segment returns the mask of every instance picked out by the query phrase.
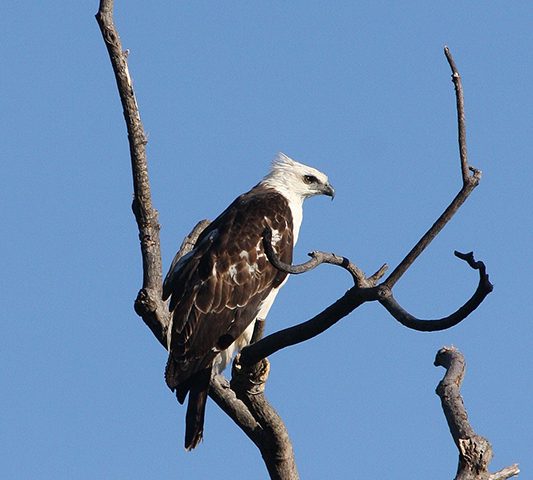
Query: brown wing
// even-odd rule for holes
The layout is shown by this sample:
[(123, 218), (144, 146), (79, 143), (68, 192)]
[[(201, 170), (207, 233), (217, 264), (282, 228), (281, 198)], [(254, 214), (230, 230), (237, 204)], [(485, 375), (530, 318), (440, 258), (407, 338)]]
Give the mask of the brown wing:
[(266, 256), (262, 244), (262, 233), (268, 225), (274, 232), (274, 248), (284, 262), (291, 263), (293, 246), (292, 225), (292, 216), (286, 199), (274, 190), (256, 187), (249, 192), (236, 199), (202, 234), (192, 252), (174, 265), (165, 282), (164, 295), (172, 297), (169, 306), (173, 319), (169, 361), (166, 373), (167, 385), (173, 389), (187, 381), (193, 374), (210, 366), (218, 352), (225, 349), (237, 338), (255, 318), (262, 302), (271, 290), (282, 283), (287, 275), (273, 268)]

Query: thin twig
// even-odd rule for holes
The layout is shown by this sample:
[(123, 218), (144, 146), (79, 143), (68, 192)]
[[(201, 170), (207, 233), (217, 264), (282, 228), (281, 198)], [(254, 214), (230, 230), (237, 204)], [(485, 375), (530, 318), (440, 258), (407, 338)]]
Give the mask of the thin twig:
[(193, 249), (200, 235), (210, 223), (210, 221), (206, 219), (200, 221), (195, 225), (190, 233), (184, 238), (180, 247), (176, 255), (174, 260), (178, 260)]
[(300, 274), (305, 273), (315, 268), (322, 263), (326, 263), (336, 265), (345, 269), (350, 273), (355, 284), (360, 285), (366, 277), (360, 269), (348, 259), (331, 253), (327, 253), (319, 251), (314, 251), (307, 254), (312, 258), (308, 261), (299, 265), (292, 265), (282, 262), (276, 254), (271, 242), (272, 236), (272, 231), (268, 227), (263, 233), (263, 246), (268, 259), (278, 270), (292, 274)]
[(391, 289), (415, 260), (427, 247), (437, 235), (451, 219), (473, 190), (478, 185), (481, 178), (481, 171), (473, 168), (469, 166), (467, 157), (466, 134), (463, 90), (460, 76), (450, 51), (446, 46), (445, 54), (452, 70), (452, 79), (455, 89), (458, 123), (458, 137), (461, 165), (461, 170), (463, 186), (451, 203), (444, 212), (387, 278), (384, 283)]
[(458, 127), (458, 141), (460, 149), (460, 158), (463, 183), (467, 183), (468, 179), (470, 176), (470, 168), (468, 164), (466, 137), (466, 126), (463, 89), (460, 75), (457, 67), (449, 49), (446, 45), (444, 51), (447, 60), (452, 71), (452, 81), (454, 84), (456, 95), (456, 104)]
[(513, 464), (489, 475), (488, 480), (507, 480), (507, 479), (517, 475), (520, 473), (519, 464)]
[(339, 256), (333, 253), (328, 253), (320, 251), (314, 251), (307, 254), (312, 259), (300, 265), (291, 265), (283, 262), (277, 255), (271, 243), (272, 235), (271, 229), (267, 228), (263, 233), (263, 246), (268, 259), (278, 270), (291, 274), (301, 274), (309, 271), (324, 263), (330, 264), (342, 267), (350, 273), (355, 284), (359, 287), (369, 287), (374, 286), (377, 282), (386, 272), (388, 266), (385, 264), (375, 273), (368, 279), (362, 270), (345, 257)]

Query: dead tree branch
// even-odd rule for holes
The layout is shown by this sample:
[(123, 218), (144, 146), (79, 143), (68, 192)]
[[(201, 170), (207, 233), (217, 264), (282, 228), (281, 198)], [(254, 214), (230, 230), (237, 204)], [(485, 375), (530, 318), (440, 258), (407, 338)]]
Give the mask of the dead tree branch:
[(270, 478), (280, 480), (295, 480), (299, 478), (294, 459), (294, 452), (284, 423), (266, 399), (263, 392), (268, 373), (268, 363), (266, 359), (264, 364), (258, 363), (258, 371), (242, 370), (234, 373), (231, 385), (223, 375), (216, 375), (211, 382), (209, 395), (215, 402), (243, 431), (259, 449), (268, 471)]
[(351, 275), (355, 285), (359, 287), (364, 287), (373, 286), (385, 273), (388, 267), (385, 263), (372, 277), (367, 278), (362, 270), (345, 257), (339, 256), (333, 253), (327, 253), (319, 251), (314, 251), (307, 254), (312, 259), (300, 265), (290, 265), (283, 262), (277, 257), (272, 245), (272, 231), (267, 228), (263, 233), (263, 245), (266, 254), (270, 262), (278, 269), (290, 274), (298, 274), (305, 273), (315, 268), (321, 264), (326, 263), (339, 266), (347, 270)]
[(245, 405), (261, 426), (262, 434), (255, 443), (259, 449), (267, 467), (271, 479), (285, 480), (286, 479), (295, 480), (299, 478), (294, 457), (294, 453), (288, 433), (283, 421), (264, 396), (264, 391), (270, 370), (270, 364), (266, 358), (249, 367), (242, 366), (237, 360), (233, 364), (232, 373), (231, 388)]
[[(343, 267), (350, 273), (355, 285), (341, 298), (311, 320), (261, 339), (263, 322), (258, 323), (254, 338), (257, 342), (246, 348), (234, 365), (231, 384), (220, 374), (212, 378), (210, 396), (259, 448), (271, 477), (275, 479), (298, 479), (291, 442), (282, 420), (264, 397), (264, 387), (268, 377), (269, 364), (265, 357), (282, 348), (308, 339), (322, 332), (366, 301), (377, 300), (399, 321), (410, 328), (421, 330), (433, 330), (446, 328), (459, 322), (475, 309), (492, 289), (482, 262), (475, 262), (472, 255), (456, 254), (481, 272), (477, 291), (466, 304), (449, 317), (436, 321), (418, 320), (400, 307), (392, 296), (392, 287), (450, 219), (479, 182), (482, 173), (467, 164), (463, 95), (460, 77), (450, 52), (446, 47), (445, 53), (451, 68), (456, 92), (460, 151), (463, 188), (437, 221), (382, 284), (376, 285), (386, 272), (386, 264), (369, 278), (346, 258), (320, 252), (311, 253), (311, 260), (302, 266), (285, 265), (277, 259), (268, 237), (269, 232), (265, 232), (265, 248), (271, 262), (278, 268), (294, 274), (308, 271), (323, 263), (329, 263)], [(133, 178), (134, 197), (132, 208), (138, 226), (143, 266), (143, 282), (135, 303), (135, 309), (160, 343), (166, 348), (166, 332), (169, 322), (168, 308), (161, 299), (162, 287), (162, 269), (160, 248), (158, 215), (152, 204), (146, 157), (146, 139), (127, 64), (127, 56), (123, 51), (119, 35), (113, 23), (113, 0), (101, 0), (96, 18), (109, 54), (122, 104), (128, 134)], [(473, 449), (478, 454), (480, 448), (487, 449), (489, 456), (483, 455), (479, 469), (486, 468), (491, 454), (488, 442), (482, 447), (477, 443), (479, 439), (468, 424), (458, 389), (464, 373), (464, 363), (455, 368), (453, 363), (454, 355), (438, 352), (436, 363), (449, 369), (441, 385), (443, 407), (456, 443), (461, 452), (460, 465), (470, 468), (472, 458), (466, 454)], [(209, 222), (204, 221), (199, 223), (185, 239), (175, 258), (174, 263), (192, 249), (199, 235)], [(456, 479), (504, 479), (518, 474), (518, 466), (512, 466), (494, 474), (482, 477), (464, 476)], [(453, 392), (454, 382), (458, 390)]]
[[(433, 320), (418, 319), (402, 308), (394, 298), (391, 290), (384, 284), (372, 287), (379, 278), (379, 271), (371, 277), (364, 279), (365, 283), (371, 286), (365, 287), (354, 286), (344, 294), (341, 298), (310, 320), (271, 334), (260, 340), (244, 348), (241, 353), (239, 361), (244, 365), (252, 365), (282, 349), (308, 340), (322, 333), (364, 303), (370, 301), (379, 301), (389, 312), (398, 321), (408, 328), (419, 331), (437, 331), (449, 328), (457, 324), (464, 319), (477, 308), (488, 294), (492, 291), (493, 287), (488, 278), (483, 262), (475, 262), (472, 253), (464, 254), (456, 252), (457, 256), (468, 262), (471, 267), (478, 270), (480, 276), (478, 286), (471, 298), (455, 312), (444, 318)], [(274, 254), (271, 250), (268, 255)]]
[(392, 292), (387, 296), (383, 296), (379, 301), (388, 311), (391, 315), (403, 325), (411, 329), (419, 331), (437, 331), (447, 329), (456, 325), (463, 320), (478, 307), (489, 293), (493, 291), (493, 286), (490, 282), (484, 263), (480, 261), (475, 261), (472, 251), (466, 254), (455, 251), (455, 255), (459, 258), (466, 261), (470, 267), (479, 271), (479, 281), (477, 289), (471, 297), (466, 303), (453, 313), (440, 319), (430, 320), (424, 320), (418, 319), (403, 309), (393, 297)]
[(383, 265), (375, 274), (367, 278), (362, 270), (345, 257), (317, 251), (310, 253), (311, 260), (301, 265), (286, 265), (278, 259), (271, 245), (271, 232), (267, 229), (263, 235), (263, 245), (270, 262), (278, 269), (293, 274), (308, 272), (324, 262), (340, 266), (350, 272), (355, 285), (346, 294), (315, 317), (298, 325), (274, 333), (243, 349), (239, 360), (245, 365), (250, 365), (281, 349), (306, 341), (323, 332), (362, 304), (368, 301), (379, 301), (395, 319), (407, 327), (419, 331), (436, 331), (449, 328), (459, 323), (478, 307), (493, 288), (483, 263), (474, 261), (473, 253), (465, 254), (455, 252), (456, 256), (466, 261), (473, 268), (479, 270), (480, 277), (477, 289), (468, 301), (453, 313), (440, 319), (432, 320), (422, 320), (415, 317), (402, 308), (393, 297), (392, 288), (405, 272), (451, 219), (473, 190), (478, 185), (481, 178), (481, 172), (468, 164), (466, 144), (466, 132), (463, 91), (460, 76), (450, 51), (446, 46), (445, 54), (452, 71), (452, 78), (455, 88), (458, 124), (458, 135), (462, 181), (463, 185), (460, 191), (438, 219), (387, 278), (382, 284), (376, 285), (385, 272), (387, 265)]
[(460, 191), (438, 219), (387, 278), (384, 283), (391, 289), (415, 260), (425, 249), (451, 219), (480, 181), (482, 172), (472, 167), (468, 164), (466, 140), (466, 130), (463, 89), (460, 75), (448, 47), (445, 47), (444, 52), (452, 71), (452, 82), (454, 83), (456, 99), (458, 126), (458, 136), (462, 181), (463, 185)]
[(134, 92), (132, 80), (128, 70), (127, 57), (122, 48), (120, 37), (113, 21), (113, 0), (101, 0), (96, 18), (109, 54), (121, 101), (128, 134), (133, 180), (134, 196), (132, 208), (139, 230), (143, 268), (143, 284), (135, 303), (135, 309), (158, 340), (166, 348), (166, 332), (169, 316), (161, 297), (162, 287), (162, 264), (161, 260), (158, 215), (157, 211), (153, 209), (146, 157), (146, 147), (147, 141)]
[[(162, 268), (160, 247), (158, 215), (152, 204), (145, 147), (147, 142), (134, 93), (133, 84), (127, 67), (127, 57), (122, 48), (121, 41), (113, 20), (114, 0), (101, 0), (96, 18), (109, 54), (123, 108), (128, 134), (133, 178), (134, 196), (132, 208), (138, 226), (143, 266), (143, 284), (135, 302), (135, 309), (160, 343), (166, 348), (166, 332), (169, 322), (169, 314), (167, 306), (162, 300)], [(259, 448), (271, 478), (294, 480), (298, 478), (292, 447), (284, 425), (264, 396), (262, 392), (247, 399), (248, 393), (244, 392), (240, 395), (246, 402), (240, 401), (223, 376), (219, 375), (212, 379), (210, 396)], [(197, 224), (193, 230), (184, 240), (174, 260), (176, 261), (192, 249), (199, 235), (209, 222), (203, 221)]]
[(443, 379), (436, 388), (436, 393), (441, 399), (442, 407), (453, 439), (459, 451), (459, 459), (458, 468), (455, 480), (487, 480), (506, 479), (519, 474), (519, 468), (516, 464), (492, 474), (488, 472), (488, 467), (493, 455), (492, 447), (487, 439), (476, 434), (470, 425), (464, 403), (459, 390), (465, 374), (465, 361), (463, 356), (455, 347), (444, 347), (436, 354), (435, 366), (442, 366), (447, 370)]

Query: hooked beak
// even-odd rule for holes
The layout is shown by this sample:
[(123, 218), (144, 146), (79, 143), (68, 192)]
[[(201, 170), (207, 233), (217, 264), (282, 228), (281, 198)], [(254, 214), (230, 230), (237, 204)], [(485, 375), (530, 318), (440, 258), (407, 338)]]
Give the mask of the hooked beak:
[(335, 196), (335, 191), (333, 187), (328, 183), (323, 187), (322, 193), (325, 195), (329, 196), (333, 199)]

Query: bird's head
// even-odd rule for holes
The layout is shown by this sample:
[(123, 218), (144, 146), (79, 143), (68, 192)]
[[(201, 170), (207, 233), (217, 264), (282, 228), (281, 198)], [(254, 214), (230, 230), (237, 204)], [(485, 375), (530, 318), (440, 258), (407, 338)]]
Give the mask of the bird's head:
[(335, 194), (334, 190), (325, 174), (314, 168), (297, 162), (286, 155), (282, 153), (278, 153), (272, 164), (272, 168), (268, 175), (264, 178), (262, 183), (284, 192), (286, 195), (298, 197), (302, 200), (309, 197), (317, 195), (326, 195), (333, 198)]

